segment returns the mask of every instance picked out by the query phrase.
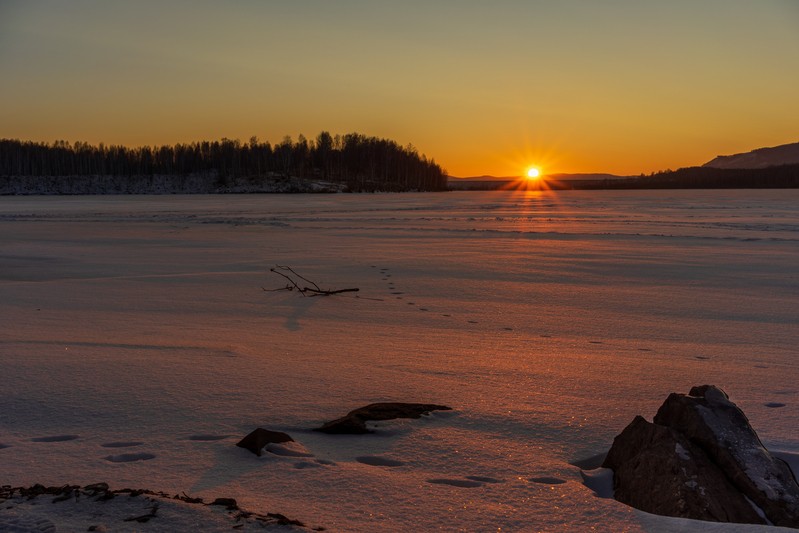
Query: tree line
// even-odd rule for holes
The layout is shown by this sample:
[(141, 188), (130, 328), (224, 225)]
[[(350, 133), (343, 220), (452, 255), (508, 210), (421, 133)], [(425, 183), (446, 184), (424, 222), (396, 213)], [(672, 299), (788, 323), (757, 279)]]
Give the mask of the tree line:
[(0, 138), (0, 177), (49, 177), (96, 176), (135, 177), (178, 176), (214, 176), (220, 188), (243, 178), (256, 181), (288, 179), (319, 180), (342, 184), (350, 191), (430, 191), (447, 190), (447, 173), (433, 160), (420, 153), (411, 145), (403, 147), (394, 141), (355, 133), (334, 136), (323, 130), (312, 142), (300, 134), (295, 142), (288, 136), (275, 146), (252, 137), (248, 142), (228, 139), (159, 146), (144, 146), (133, 148), (123, 146), (60, 141), (49, 143)]

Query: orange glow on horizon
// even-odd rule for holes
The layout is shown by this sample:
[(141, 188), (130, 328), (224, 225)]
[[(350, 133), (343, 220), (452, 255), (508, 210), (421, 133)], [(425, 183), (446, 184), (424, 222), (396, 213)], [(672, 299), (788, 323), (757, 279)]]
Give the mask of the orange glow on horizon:
[[(558, 180), (558, 174), (595, 173), (631, 175), (703, 164), (717, 156), (795, 142), (799, 112), (794, 88), (799, 84), (799, 69), (785, 69), (799, 59), (799, 39), (794, 2), (742, 2), (719, 20), (713, 3), (694, 3), (667, 9), (657, 2), (582, 2), (577, 16), (566, 2), (509, 2), (500, 9), (490, 3), (445, 1), (431, 4), (422, 18), (412, 6), (397, 2), (370, 2), (357, 9), (324, 2), (242, 2), (234, 11), (214, 2), (193, 3), (188, 11), (180, 4), (159, 6), (157, 23), (150, 24), (150, 7), (139, 2), (97, 2), (45, 10), (37, 2), (0, 3), (0, 39), (7, 54), (0, 54), (0, 66), (6, 73), (0, 105), (0, 138), (37, 142), (68, 141), (134, 147), (256, 137), (275, 146), (286, 136), (314, 139), (321, 131), (342, 135), (353, 132), (412, 145), (454, 177), (521, 178), (533, 162), (547, 180)], [(741, 65), (758, 64), (757, 76), (741, 76)], [(281, 49), (281, 61), (262, 60)], [(536, 20), (534, 38), (530, 31), (530, 20)], [(397, 21), (388, 29), (379, 21)]]

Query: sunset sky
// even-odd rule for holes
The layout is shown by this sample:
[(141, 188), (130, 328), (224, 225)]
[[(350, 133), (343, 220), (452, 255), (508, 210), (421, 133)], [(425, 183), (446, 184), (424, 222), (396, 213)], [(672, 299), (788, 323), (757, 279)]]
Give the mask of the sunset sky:
[(799, 2), (795, 0), (500, 0), (489, 2), (466, 0), (339, 0), (214, 2), (210, 1), (0, 0), (0, 137), (40, 141), (66, 140), (135, 146), (254, 136), (276, 144), (286, 135), (313, 138), (322, 130), (343, 134), (354, 131), (413, 144), (455, 176), (518, 175), (534, 164), (546, 172), (604, 172), (634, 174), (701, 164), (718, 155), (799, 141)]

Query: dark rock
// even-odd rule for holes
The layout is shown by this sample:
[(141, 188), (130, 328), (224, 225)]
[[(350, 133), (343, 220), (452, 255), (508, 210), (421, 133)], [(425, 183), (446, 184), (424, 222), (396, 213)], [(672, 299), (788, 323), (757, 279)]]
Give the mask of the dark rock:
[(614, 440), (613, 445), (602, 466), (614, 470), (614, 498), (621, 502), (641, 510), (654, 514), (711, 521), (761, 524), (765, 522), (721, 471), (702, 450), (676, 431), (670, 428), (650, 423), (641, 417), (637, 416)]
[(223, 506), (230, 510), (238, 510), (237, 501), (233, 498), (217, 498), (208, 505), (215, 506)]
[(109, 485), (104, 482), (99, 482), (101, 483), (96, 483), (84, 486), (83, 489), (84, 491), (94, 493), (105, 492), (109, 490)]
[(710, 385), (692, 388), (688, 395), (674, 393), (669, 396), (654, 418), (655, 423), (677, 429), (693, 442), (704, 449), (740, 492), (757, 505), (774, 525), (799, 528), (799, 486), (787, 464), (769, 453), (762, 444), (745, 415), (728, 397), (722, 390)]
[(293, 438), (287, 434), (282, 432), (272, 431), (261, 428), (256, 428), (235, 445), (239, 447), (245, 448), (258, 456), (262, 456), (262, 450), (267, 444), (274, 443), (294, 442)]
[(639, 416), (617, 437), (602, 466), (613, 470), (615, 499), (648, 512), (663, 515), (724, 522), (763, 523), (799, 528), (799, 487), (788, 465), (767, 452), (744, 414), (723, 391), (713, 386), (705, 385), (691, 389), (689, 395), (672, 393), (658, 411), (652, 425)]
[(313, 429), (316, 431), (331, 434), (365, 434), (371, 432), (367, 428), (364, 420), (354, 416), (346, 415), (347, 416), (325, 423), (321, 427)]
[(375, 421), (390, 420), (400, 418), (407, 418), (416, 419), (435, 410), (451, 410), (450, 407), (432, 404), (400, 403), (375, 403), (353, 410), (343, 417), (326, 423), (315, 431), (332, 434), (361, 434), (370, 433), (366, 426), (366, 421)]

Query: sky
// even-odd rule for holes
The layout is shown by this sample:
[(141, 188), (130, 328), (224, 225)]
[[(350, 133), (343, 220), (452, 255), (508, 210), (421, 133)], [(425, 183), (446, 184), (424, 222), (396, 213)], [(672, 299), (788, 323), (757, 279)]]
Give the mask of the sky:
[(51, 142), (61, 140), (136, 146), (233, 138), (280, 142), (285, 136), (314, 138), (321, 130), (342, 134), (354, 132), (410, 143), (455, 176), (516, 176), (535, 165), (545, 173), (605, 172), (630, 175), (703, 164), (715, 156), (799, 141), (799, 0), (495, 0), (490, 2), (467, 0), (317, 0), (295, 1), (241, 0), (232, 2), (165, 0), (0, 0), (0, 138)]

